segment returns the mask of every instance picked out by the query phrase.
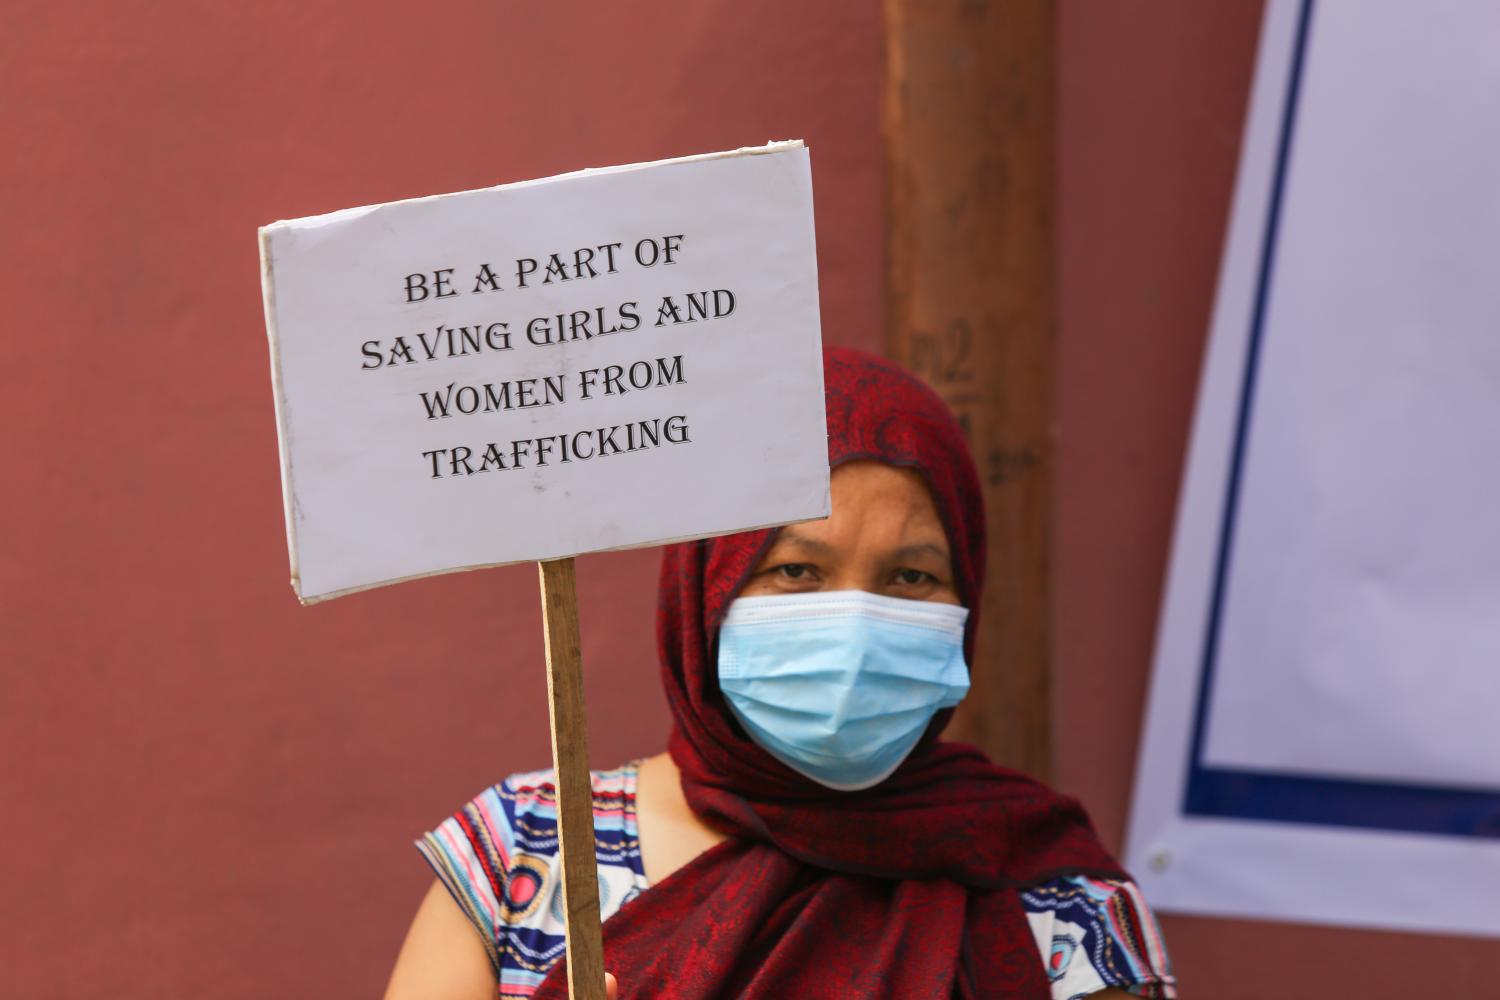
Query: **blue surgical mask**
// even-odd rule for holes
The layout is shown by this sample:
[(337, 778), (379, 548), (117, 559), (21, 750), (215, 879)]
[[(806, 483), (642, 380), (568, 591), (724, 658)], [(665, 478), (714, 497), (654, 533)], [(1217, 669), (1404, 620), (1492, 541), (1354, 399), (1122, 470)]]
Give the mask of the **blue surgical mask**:
[(730, 605), (719, 634), (718, 672), (720, 688), (736, 717), (755, 742), (792, 769), (836, 791), (869, 788), (887, 778), (917, 745), (936, 711), (958, 704), (970, 687), (962, 640), (969, 610), (955, 605), (887, 597), (858, 590), (739, 598)]

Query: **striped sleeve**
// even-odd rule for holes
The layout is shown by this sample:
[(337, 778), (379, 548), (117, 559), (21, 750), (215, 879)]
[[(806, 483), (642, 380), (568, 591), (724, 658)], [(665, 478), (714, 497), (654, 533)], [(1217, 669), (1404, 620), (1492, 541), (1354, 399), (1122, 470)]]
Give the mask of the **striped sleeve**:
[(507, 781), (487, 789), (434, 829), (416, 841), (415, 845), (482, 937), (493, 968), (499, 969), (498, 933), (501, 929), (505, 879), (515, 844), (511, 814), (506, 809), (506, 801), (515, 799)]
[(1035, 886), (1022, 893), (1022, 903), (1050, 979), (1054, 1000), (1070, 1000), (1115, 987), (1150, 1000), (1176, 1000), (1176, 984), (1158, 925), (1135, 883), (1073, 876)]

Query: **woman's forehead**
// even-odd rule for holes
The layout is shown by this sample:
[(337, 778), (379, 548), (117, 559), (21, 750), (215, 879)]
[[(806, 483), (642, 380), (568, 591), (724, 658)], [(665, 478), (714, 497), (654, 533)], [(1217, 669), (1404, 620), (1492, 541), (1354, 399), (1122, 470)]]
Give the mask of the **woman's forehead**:
[(923, 478), (914, 470), (866, 461), (839, 467), (833, 473), (831, 514), (827, 519), (788, 526), (779, 532), (773, 548), (797, 547), (812, 551), (854, 545), (876, 544), (908, 550), (925, 549), (945, 559), (949, 557), (946, 535), (935, 504)]
[(874, 506), (902, 508), (931, 513), (934, 518), (938, 515), (935, 501), (924, 477), (915, 469), (869, 460), (859, 460), (842, 464), (832, 471), (830, 483), (834, 515), (864, 513)]

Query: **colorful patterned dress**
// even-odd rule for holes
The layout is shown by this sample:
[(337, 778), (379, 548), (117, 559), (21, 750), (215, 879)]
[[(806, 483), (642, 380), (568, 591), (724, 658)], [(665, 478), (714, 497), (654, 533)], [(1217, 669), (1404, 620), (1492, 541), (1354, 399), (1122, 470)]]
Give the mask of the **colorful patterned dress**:
[[(530, 998), (548, 971), (564, 954), (564, 918), (558, 871), (555, 787), (551, 770), (517, 774), (482, 793), (415, 844), (484, 939), (498, 982), (500, 1000)], [(1115, 986), (1147, 998), (1175, 998), (1175, 984), (1157, 925), (1134, 883), (1072, 877), (1041, 884), (1022, 893), (1022, 902), (1050, 978), (1054, 1000), (1071, 1000)], [(592, 773), (601, 916), (606, 921), (627, 901), (648, 888), (640, 851), (635, 809), (636, 761), (616, 770)]]

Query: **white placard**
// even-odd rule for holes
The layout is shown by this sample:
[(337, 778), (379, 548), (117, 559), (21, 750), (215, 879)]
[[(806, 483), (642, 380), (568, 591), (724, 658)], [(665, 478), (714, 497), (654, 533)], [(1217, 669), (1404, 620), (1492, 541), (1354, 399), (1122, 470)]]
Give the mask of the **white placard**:
[(1500, 642), (1500, 297), (1492, 266), (1500, 251), (1500, 135), (1490, 98), (1500, 81), (1500, 8), (1486, 0), (1458, 0), (1435, 7), (1388, 0), (1353, 3), (1271, 0), (1266, 20), (1165, 596), (1127, 853), (1128, 863), (1160, 909), (1465, 934), (1500, 935), (1494, 888), (1500, 876)]
[(261, 230), (263, 277), (294, 589), (307, 602), (430, 574), (668, 542), (827, 516), (829, 495), (810, 164), (801, 141), (600, 170), (274, 223)]

